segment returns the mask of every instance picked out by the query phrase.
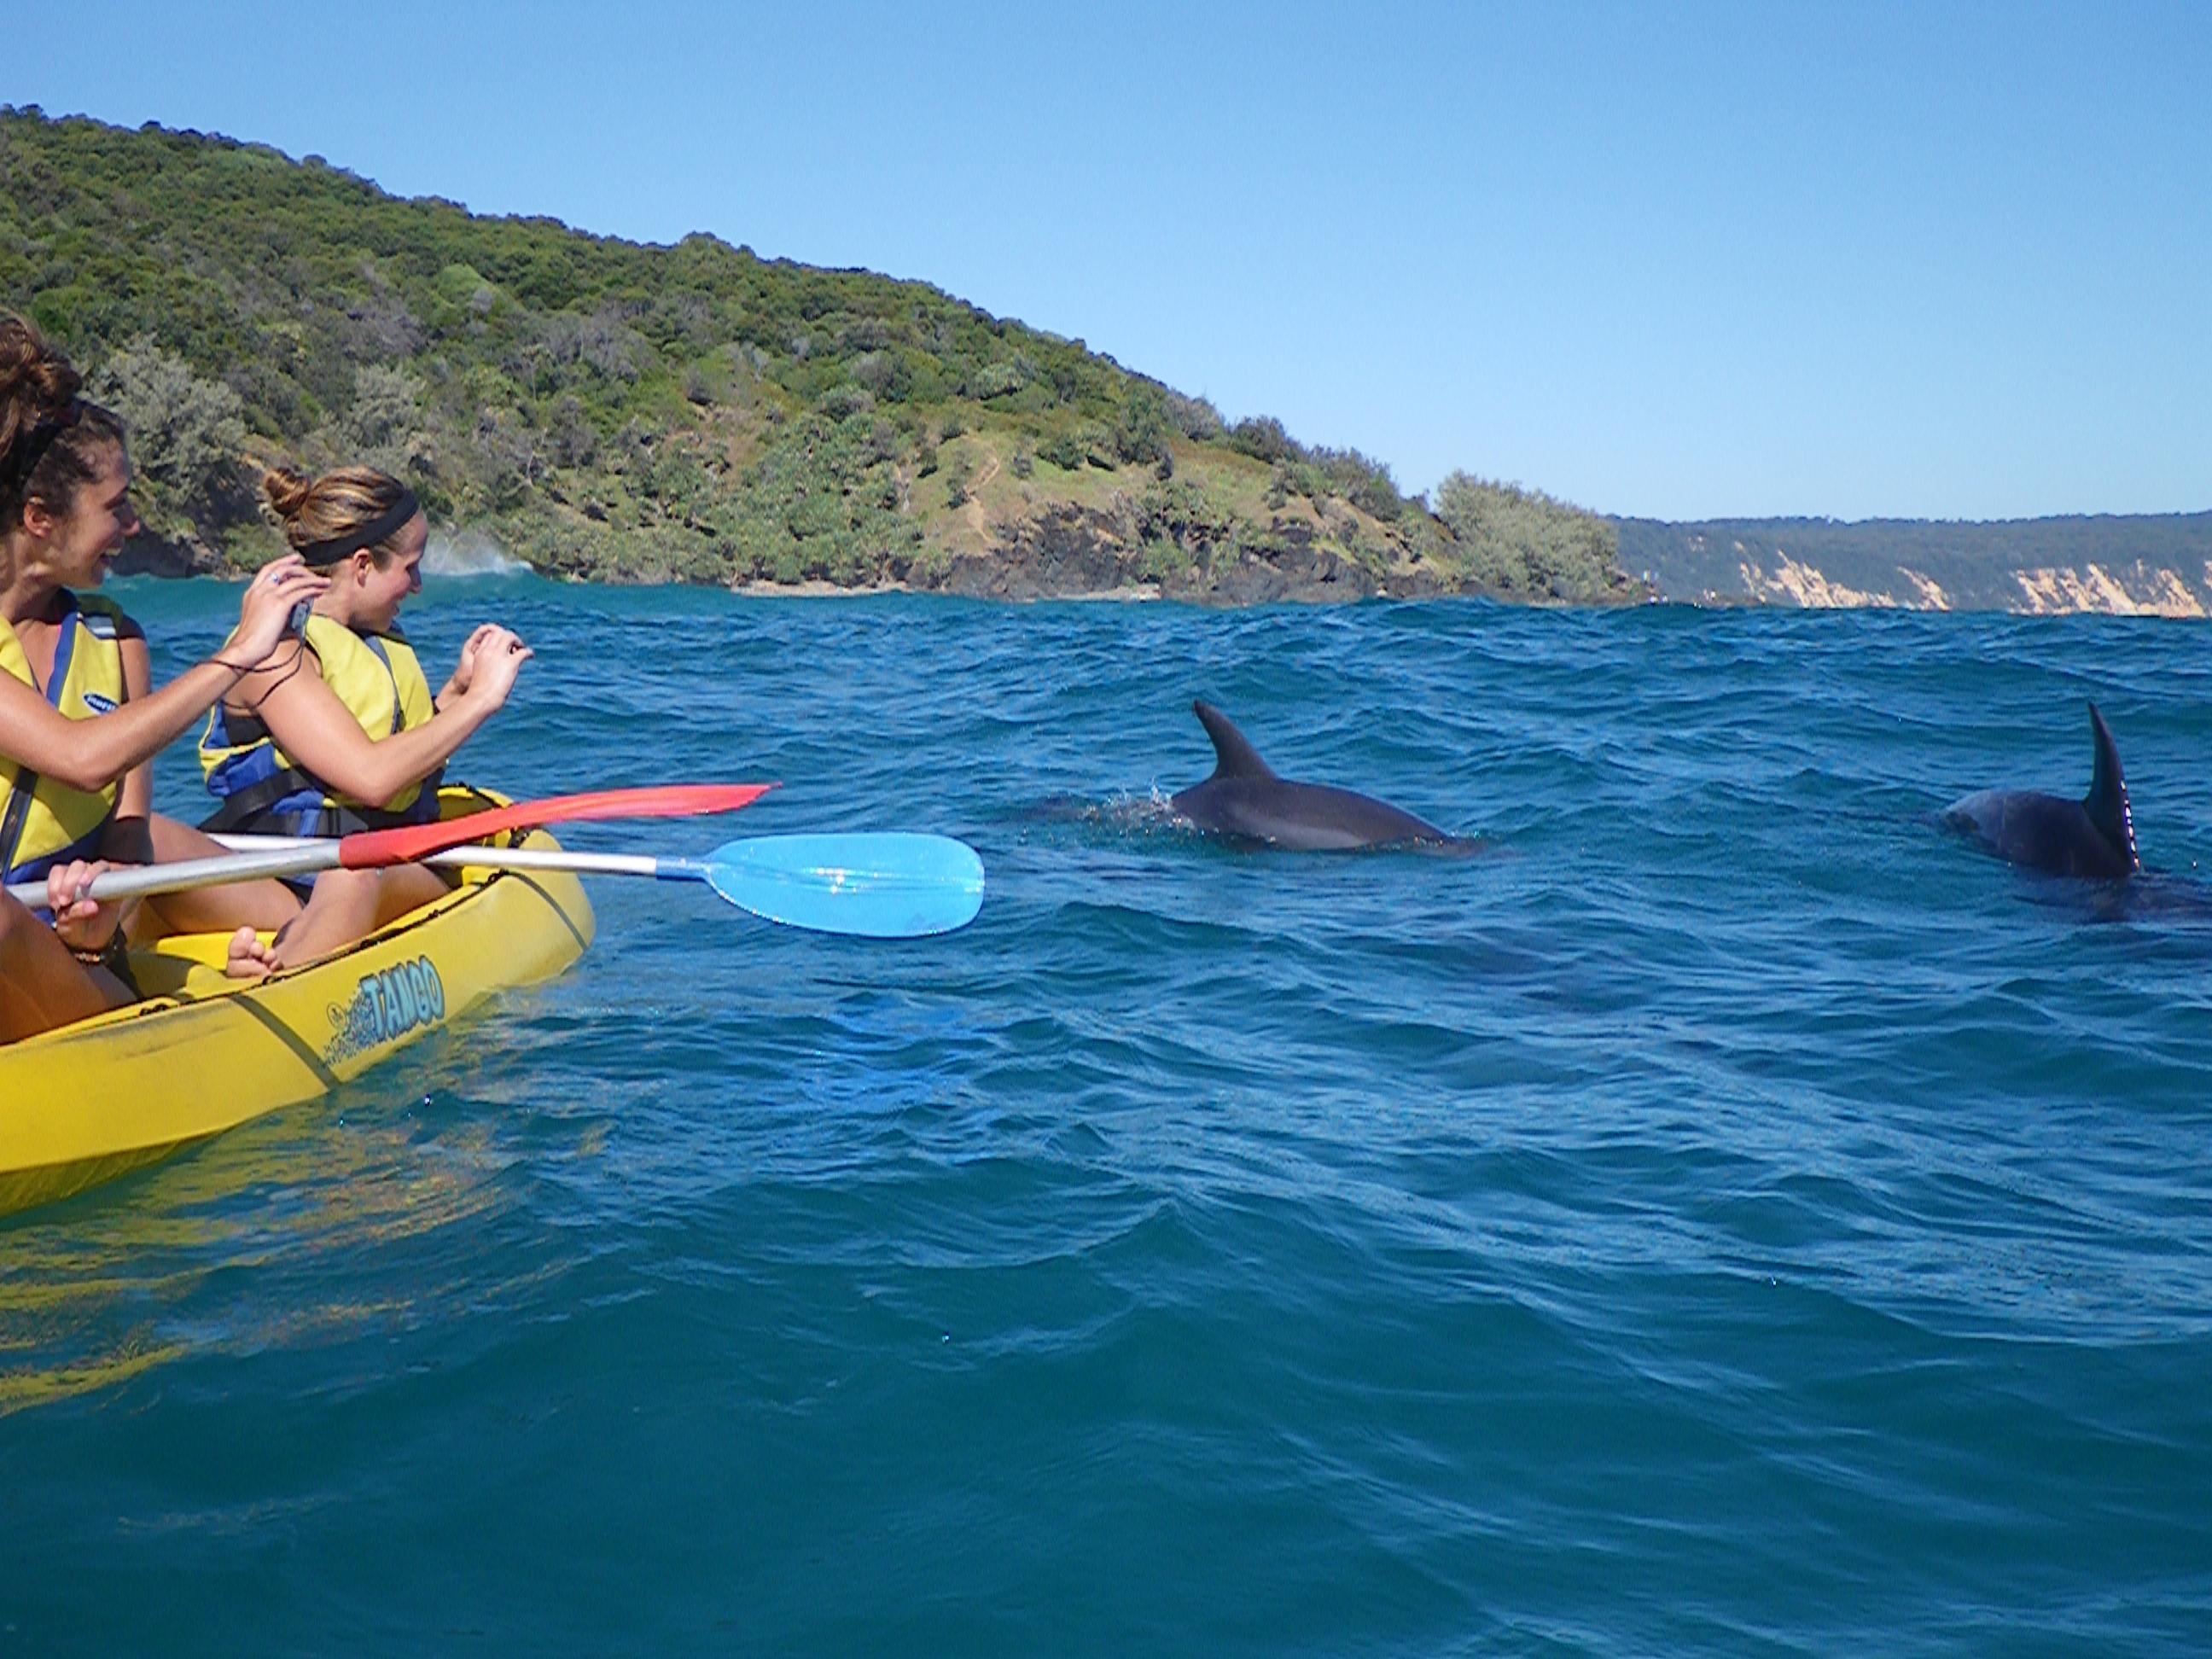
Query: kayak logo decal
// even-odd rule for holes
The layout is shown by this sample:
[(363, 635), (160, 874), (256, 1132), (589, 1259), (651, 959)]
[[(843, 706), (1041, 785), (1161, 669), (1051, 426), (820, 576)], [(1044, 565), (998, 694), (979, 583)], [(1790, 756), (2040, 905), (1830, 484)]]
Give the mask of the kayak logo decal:
[(325, 1051), (326, 1062), (335, 1063), (443, 1020), (447, 1011), (446, 990), (433, 963), (420, 956), (412, 961), (362, 977), (349, 1002), (328, 1008), (335, 1035)]

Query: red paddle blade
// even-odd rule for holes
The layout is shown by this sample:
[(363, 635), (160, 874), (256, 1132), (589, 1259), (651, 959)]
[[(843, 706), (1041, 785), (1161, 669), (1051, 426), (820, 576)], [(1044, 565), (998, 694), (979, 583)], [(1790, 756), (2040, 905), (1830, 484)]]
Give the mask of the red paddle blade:
[(688, 817), (732, 811), (746, 806), (777, 786), (774, 784), (665, 786), (601, 791), (526, 802), (439, 823), (356, 833), (342, 838), (337, 845), (342, 868), (372, 868), (404, 862), (501, 832), (566, 822), (623, 818)]

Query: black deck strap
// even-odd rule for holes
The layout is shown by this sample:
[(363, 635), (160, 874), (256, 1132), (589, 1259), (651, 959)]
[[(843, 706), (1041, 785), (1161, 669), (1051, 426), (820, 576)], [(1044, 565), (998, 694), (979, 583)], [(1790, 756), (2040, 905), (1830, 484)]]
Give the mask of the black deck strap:
[(284, 798), (305, 791), (322, 793), (315, 782), (296, 769), (287, 769), (224, 796), (214, 811), (198, 826), (208, 833), (223, 833), (238, 830)]

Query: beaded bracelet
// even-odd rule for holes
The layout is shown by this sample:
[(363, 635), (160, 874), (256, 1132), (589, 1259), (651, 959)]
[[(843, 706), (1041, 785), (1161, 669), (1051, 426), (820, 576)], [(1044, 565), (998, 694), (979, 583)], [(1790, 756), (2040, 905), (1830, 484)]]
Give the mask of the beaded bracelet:
[(88, 967), (101, 967), (118, 973), (127, 957), (127, 946), (123, 936), (123, 929), (118, 926), (101, 947), (91, 950), (70, 947), (72, 955), (81, 963)]

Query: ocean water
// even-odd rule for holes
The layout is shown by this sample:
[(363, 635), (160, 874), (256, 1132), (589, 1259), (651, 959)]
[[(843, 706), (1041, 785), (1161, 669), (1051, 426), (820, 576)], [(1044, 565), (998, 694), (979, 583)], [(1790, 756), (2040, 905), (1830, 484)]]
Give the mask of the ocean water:
[[(775, 930), (688, 886), (599, 881), (599, 939), (574, 970), (411, 1049), (337, 1095), (0, 1228), (0, 1653), (2202, 1654), (2212, 1632), (2212, 683), (2203, 626), (2149, 620), (1646, 611), (1540, 613), (1461, 602), (1232, 613), (1112, 604), (1008, 608), (900, 597), (794, 603), (490, 578), (438, 580), (410, 616), (434, 665), (481, 619), (508, 620), (538, 647), (514, 703), (455, 769), (520, 795), (671, 780), (780, 778), (786, 787), (737, 820), (576, 830), (572, 844), (687, 853), (740, 831), (916, 828), (968, 838), (990, 872), (979, 921), (943, 939), (886, 944)], [(1480, 859), (1234, 854), (1178, 833), (1152, 801), (1211, 769), (1191, 697), (1218, 702), (1282, 773), (1360, 787), (1495, 846)], [(1929, 815), (1975, 787), (2087, 787), (2090, 697), (2118, 736), (2152, 883), (2136, 898), (2017, 873), (1939, 831)], [(120, 584), (174, 665), (222, 631), (234, 590)], [(163, 805), (198, 809), (184, 750), (164, 761)]]

